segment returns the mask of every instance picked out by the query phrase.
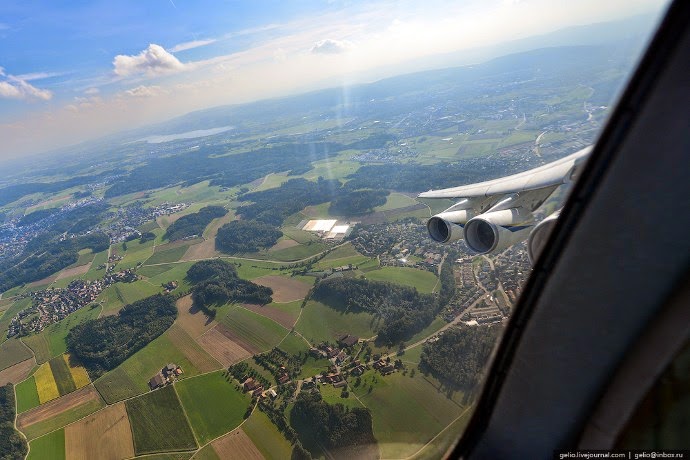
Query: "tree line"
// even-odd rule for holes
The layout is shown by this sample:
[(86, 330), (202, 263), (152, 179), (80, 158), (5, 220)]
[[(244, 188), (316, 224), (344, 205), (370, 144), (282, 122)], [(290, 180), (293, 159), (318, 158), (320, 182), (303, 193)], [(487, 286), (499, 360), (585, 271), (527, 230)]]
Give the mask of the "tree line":
[(0, 262), (0, 293), (15, 286), (30, 282), (39, 280), (67, 267), (79, 259), (78, 250), (90, 248), (94, 252), (99, 252), (108, 248), (110, 243), (109, 237), (105, 233), (95, 232), (81, 236), (61, 240), (61, 235), (51, 232), (39, 236), (30, 241), (23, 252), (18, 256)]
[(429, 373), (444, 383), (455, 389), (470, 391), (477, 385), (495, 344), (500, 336), (502, 330), (501, 326), (479, 327), (461, 326), (463, 327), (449, 329), (434, 342), (428, 342), (424, 344), (419, 367), (422, 372)]
[(211, 306), (224, 304), (230, 302), (244, 302), (263, 305), (271, 302), (273, 292), (271, 288), (255, 284), (250, 281), (239, 278), (233, 265), (218, 259), (197, 262), (187, 271), (187, 278), (196, 285), (191, 290), (194, 305), (211, 316), (215, 316), (215, 310)]
[(434, 296), (426, 294), (420, 294), (416, 289), (387, 282), (370, 281), (365, 279), (345, 278), (332, 278), (319, 282), (314, 288), (312, 294), (313, 299), (327, 304), (337, 309), (348, 311), (366, 311), (383, 320), (382, 324), (377, 331), (377, 342), (389, 346), (409, 338), (429, 325), (433, 320), (439, 309), (439, 303)]
[(105, 372), (113, 369), (123, 362), (129, 357), (166, 331), (173, 323), (177, 315), (177, 311), (173, 296), (158, 294), (127, 305), (121, 309), (117, 315), (88, 320), (74, 327), (67, 335), (66, 339), (67, 349), (88, 371), (92, 379), (97, 378)]
[(23, 460), (28, 451), (28, 447), (25, 438), (16, 429), (14, 425), (15, 419), (15, 395), (13, 385), (10, 383), (0, 387), (0, 459), (15, 460)]
[(196, 235), (200, 237), (208, 224), (214, 219), (225, 216), (228, 212), (223, 206), (206, 206), (195, 213), (189, 214), (181, 217), (171, 224), (166, 231), (164, 238), (170, 241), (174, 241), (179, 240)]
[(351, 216), (355, 216), (365, 214), (372, 212), (375, 207), (380, 206), (386, 203), (386, 199), (390, 192), (386, 190), (355, 190), (335, 196), (332, 200), (330, 205), (329, 212), (334, 215)]
[(349, 408), (341, 404), (332, 405), (324, 402), (319, 392), (302, 392), (297, 397), (294, 405), (290, 413), (290, 423), (298, 433), (303, 444), (313, 455), (318, 456), (322, 446), (329, 450), (337, 451), (337, 457), (351, 456), (357, 458), (368, 453), (371, 446), (377, 443), (373, 433), (373, 426), (371, 412), (365, 408)]
[(225, 224), (219, 228), (216, 236), (215, 243), (216, 249), (228, 254), (256, 252), (263, 248), (267, 248), (273, 246), (284, 233), (272, 225), (260, 221), (248, 220), (236, 220)]

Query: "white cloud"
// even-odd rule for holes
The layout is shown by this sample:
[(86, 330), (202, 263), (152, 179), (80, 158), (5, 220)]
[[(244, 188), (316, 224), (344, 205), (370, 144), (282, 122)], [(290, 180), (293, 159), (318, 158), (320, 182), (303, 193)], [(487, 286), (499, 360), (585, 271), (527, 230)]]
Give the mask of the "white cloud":
[(61, 72), (36, 72), (32, 73), (24, 74), (16, 76), (16, 78), (26, 81), (33, 81), (38, 80), (55, 77), (60, 76), (65, 74)]
[(168, 52), (162, 46), (155, 44), (150, 44), (148, 48), (137, 55), (132, 56), (122, 55), (116, 56), (113, 61), (115, 75), (124, 77), (141, 74), (148, 76), (154, 76), (178, 72), (185, 69), (185, 65), (180, 62), (177, 58)]
[(87, 88), (84, 92), (84, 94), (89, 95), (96, 95), (100, 93), (100, 91), (98, 88), (94, 87), (89, 87), (91, 88)]
[(0, 98), (8, 98), (33, 101), (31, 100), (42, 100), (46, 101), (51, 99), (54, 94), (50, 91), (37, 88), (27, 82), (25, 79), (7, 74), (1, 66), (0, 68), (0, 77), (3, 77), (0, 81)]
[(171, 52), (177, 52), (196, 48), (208, 45), (213, 43), (217, 41), (216, 39), (207, 39), (205, 40), (197, 40), (186, 42), (180, 43), (176, 45), (169, 50)]
[(351, 42), (330, 39), (326, 39), (317, 42), (311, 49), (311, 52), (317, 54), (338, 54), (343, 53), (347, 51), (352, 48)]
[(167, 91), (159, 86), (146, 86), (142, 85), (137, 87), (124, 91), (124, 95), (132, 97), (145, 98), (157, 96), (161, 94), (167, 94)]

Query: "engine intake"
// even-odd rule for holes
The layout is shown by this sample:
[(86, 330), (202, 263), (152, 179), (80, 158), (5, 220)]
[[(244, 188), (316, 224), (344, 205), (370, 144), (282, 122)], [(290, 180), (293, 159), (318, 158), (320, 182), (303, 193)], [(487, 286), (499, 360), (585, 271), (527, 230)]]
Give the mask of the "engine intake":
[(441, 243), (447, 243), (461, 239), (463, 236), (463, 225), (468, 219), (472, 217), (473, 211), (464, 209), (466, 210), (457, 210), (451, 211), (447, 210), (430, 218), (427, 222), (427, 227), (429, 235), (434, 241)]
[(498, 211), (488, 212), (469, 220), (464, 228), (464, 236), (467, 246), (474, 252), (481, 254), (502, 250), (516, 243), (527, 239), (532, 228), (531, 215), (521, 208), (513, 208)]
[(540, 222), (529, 235), (527, 248), (528, 250), (528, 256), (531, 264), (533, 265), (543, 250), (554, 227), (555, 227), (560, 211), (557, 211)]

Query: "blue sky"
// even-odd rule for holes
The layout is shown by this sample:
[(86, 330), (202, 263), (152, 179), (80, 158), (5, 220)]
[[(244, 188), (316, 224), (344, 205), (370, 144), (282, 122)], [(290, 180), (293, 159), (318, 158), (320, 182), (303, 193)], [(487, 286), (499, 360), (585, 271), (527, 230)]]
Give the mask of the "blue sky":
[(660, 9), (660, 0), (560, 1), (549, 0), (381, 1), (253, 1), (157, 0), (59, 1), (1, 0), (0, 5), (0, 140), (0, 158), (50, 149), (172, 117), (206, 107), (248, 101), (418, 70), (405, 64), (433, 55), (494, 44), (575, 25), (609, 20)]

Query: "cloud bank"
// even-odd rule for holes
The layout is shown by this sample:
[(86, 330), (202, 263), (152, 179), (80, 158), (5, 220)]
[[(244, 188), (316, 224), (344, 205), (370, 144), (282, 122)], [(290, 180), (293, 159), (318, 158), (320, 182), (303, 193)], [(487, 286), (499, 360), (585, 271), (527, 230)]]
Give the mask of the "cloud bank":
[(204, 40), (197, 40), (181, 43), (176, 45), (170, 49), (170, 52), (177, 52), (196, 48), (208, 45), (213, 43), (217, 41), (216, 39), (208, 39)]
[(340, 54), (345, 52), (351, 49), (352, 45), (350, 42), (330, 39), (327, 39), (316, 42), (311, 49), (311, 52), (317, 54)]
[(4, 73), (4, 68), (0, 67), (0, 98), (7, 98), (32, 101), (41, 100), (46, 101), (51, 99), (54, 94), (50, 91), (37, 88), (30, 84), (24, 79)]
[(116, 75), (124, 77), (138, 75), (155, 76), (178, 72), (184, 70), (185, 66), (174, 56), (168, 52), (162, 47), (156, 44), (150, 44), (149, 47), (137, 55), (132, 56), (124, 55), (117, 55), (113, 61), (114, 71)]

